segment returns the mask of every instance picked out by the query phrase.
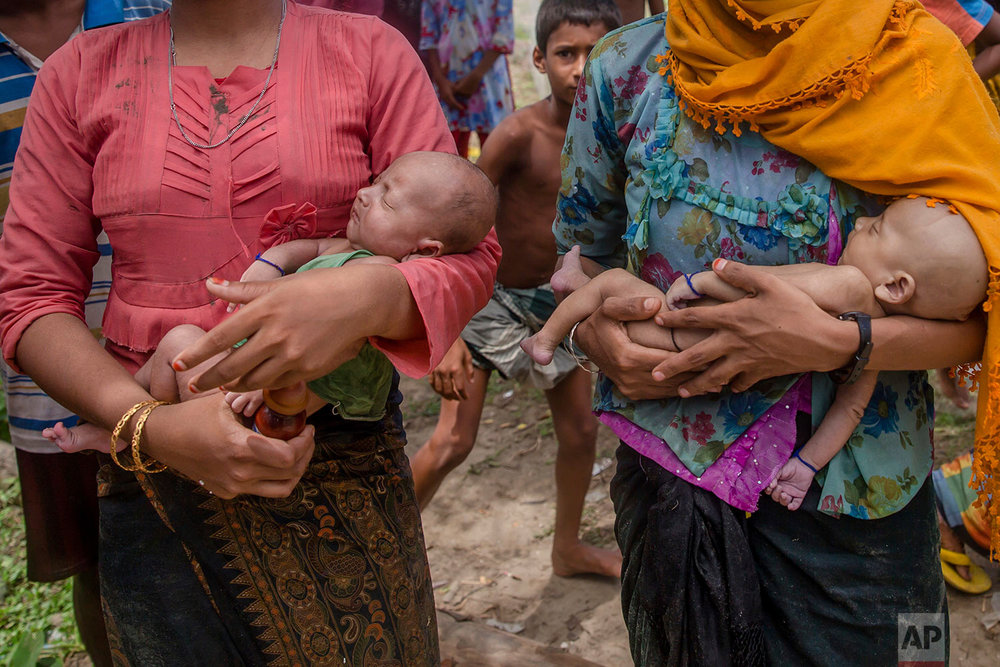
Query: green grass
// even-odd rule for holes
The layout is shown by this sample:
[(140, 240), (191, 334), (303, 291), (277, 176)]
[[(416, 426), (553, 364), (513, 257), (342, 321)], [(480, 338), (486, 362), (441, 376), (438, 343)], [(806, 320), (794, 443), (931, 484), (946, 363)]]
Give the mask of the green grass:
[(20, 504), (20, 490), (17, 478), (0, 479), (0, 665), (22, 667), (37, 664), (58, 664), (70, 654), (83, 650), (76, 628), (73, 616), (71, 581), (66, 580), (49, 584), (34, 583), (27, 581), (23, 519)]

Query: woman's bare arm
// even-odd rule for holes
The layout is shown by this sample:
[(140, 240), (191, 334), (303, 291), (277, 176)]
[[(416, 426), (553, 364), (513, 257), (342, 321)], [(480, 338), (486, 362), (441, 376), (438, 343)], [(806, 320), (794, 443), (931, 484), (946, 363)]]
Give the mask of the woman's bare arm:
[[(243, 493), (272, 497), (287, 497), (300, 477), (313, 451), (312, 427), (288, 442), (266, 438), (243, 427), (220, 394), (189, 402), (157, 408), (151, 413), (144, 432), (143, 451), (191, 479), (204, 481), (206, 488), (226, 499)], [(82, 321), (68, 314), (57, 313), (40, 317), (25, 330), (17, 347), (17, 363), (52, 397), (93, 424), (112, 430), (121, 416), (132, 406), (151, 397), (97, 342)], [(133, 421), (125, 430), (125, 437), (130, 438)]]

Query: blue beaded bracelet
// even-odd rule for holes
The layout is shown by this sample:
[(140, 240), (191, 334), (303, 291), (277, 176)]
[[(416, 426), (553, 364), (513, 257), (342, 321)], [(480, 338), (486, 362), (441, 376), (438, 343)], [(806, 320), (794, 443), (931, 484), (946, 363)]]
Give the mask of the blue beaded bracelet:
[(280, 272), (281, 276), (285, 276), (286, 274), (285, 270), (277, 264), (263, 257), (261, 253), (259, 253), (254, 257), (255, 261), (259, 261), (271, 266)]
[(818, 474), (818, 470), (810, 464), (800, 457), (799, 452), (795, 452), (793, 456), (797, 459), (804, 465), (811, 470), (814, 474)]
[(682, 273), (686, 281), (688, 286), (694, 295), (700, 298), (704, 298), (704, 295), (694, 288), (691, 277), (695, 274), (691, 273)]

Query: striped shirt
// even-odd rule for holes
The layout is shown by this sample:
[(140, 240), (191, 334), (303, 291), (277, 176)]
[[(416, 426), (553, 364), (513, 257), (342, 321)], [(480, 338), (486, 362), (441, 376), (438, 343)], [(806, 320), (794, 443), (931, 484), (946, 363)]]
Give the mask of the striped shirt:
[[(0, 222), (9, 202), (9, 186), (15, 154), (19, 145), (25, 113), (37, 73), (30, 61), (18, 54), (19, 48), (0, 32)], [(62, 420), (67, 426), (77, 424), (77, 417), (53, 401), (27, 375), (15, 374), (4, 363), (2, 368), (12, 442), (19, 448), (36, 452), (54, 452), (59, 450), (41, 437), (40, 431)], [(169, 8), (171, 0), (87, 0), (82, 19), (82, 29), (89, 29), (122, 22), (150, 17)], [(111, 246), (102, 232), (100, 239), (101, 258), (95, 267), (91, 291), (85, 303), (87, 324), (96, 337), (100, 338), (101, 322), (110, 287)]]

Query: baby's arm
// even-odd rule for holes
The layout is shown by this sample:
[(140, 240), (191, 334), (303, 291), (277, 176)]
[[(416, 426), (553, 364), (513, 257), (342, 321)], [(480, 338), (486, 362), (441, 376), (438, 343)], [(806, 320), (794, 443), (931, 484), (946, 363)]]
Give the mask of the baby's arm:
[(759, 267), (764, 271), (775, 275), (804, 292), (822, 309), (833, 315), (851, 311), (858, 311), (867, 313), (873, 317), (882, 317), (884, 313), (874, 296), (874, 292), (870, 281), (860, 269), (849, 265), (828, 265), (814, 262), (794, 265)]
[[(859, 269), (848, 265), (826, 265), (818, 262), (777, 266), (756, 266), (758, 270), (775, 275), (809, 295), (819, 307), (832, 314), (854, 311), (865, 312), (880, 317), (883, 313), (875, 298), (870, 282)], [(723, 302), (731, 302), (746, 296), (746, 292), (727, 283), (712, 271), (704, 271), (690, 275), (691, 286), (683, 276), (674, 281), (667, 293), (667, 305), (672, 311), (685, 306), (687, 301), (707, 297)]]
[(708, 270), (692, 274), (683, 274), (673, 281), (666, 293), (666, 299), (667, 307), (671, 310), (676, 310), (686, 306), (686, 301), (699, 299), (707, 297), (720, 302), (732, 302), (744, 297), (747, 293), (743, 290), (733, 286), (723, 280), (713, 271)]
[(263, 252), (259, 256), (244, 273), (241, 282), (271, 280), (296, 271), (304, 264), (321, 255), (350, 251), (348, 240), (341, 238), (296, 239), (295, 240), (274, 246)]
[(837, 388), (835, 399), (816, 431), (797, 453), (799, 458), (793, 457), (783, 466), (776, 479), (764, 490), (776, 501), (794, 511), (800, 506), (817, 471), (828, 463), (848, 441), (861, 420), (874, 390), (878, 375), (877, 371), (864, 371), (855, 383), (842, 385)]
[[(573, 325), (585, 319), (599, 309), (607, 295), (616, 293), (614, 286), (626, 281), (632, 290), (635, 284), (634, 276), (621, 269), (612, 269), (602, 273), (588, 282), (581, 284), (561, 302), (538, 333), (522, 341), (521, 346), (536, 362), (544, 365), (550, 363), (555, 349), (569, 333)], [(662, 292), (650, 284), (643, 291), (632, 296), (652, 296), (663, 300)]]

